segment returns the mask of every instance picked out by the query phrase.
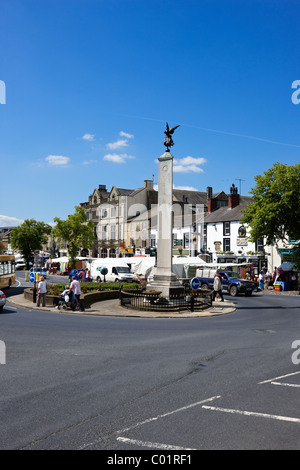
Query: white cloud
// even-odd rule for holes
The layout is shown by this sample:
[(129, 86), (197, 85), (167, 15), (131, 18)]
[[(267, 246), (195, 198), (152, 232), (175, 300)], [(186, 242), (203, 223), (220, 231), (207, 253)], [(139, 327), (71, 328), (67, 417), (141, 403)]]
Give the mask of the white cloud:
[(128, 145), (128, 140), (126, 139), (120, 139), (115, 142), (106, 144), (106, 147), (111, 150), (115, 150), (120, 148), (127, 147)]
[(124, 162), (128, 159), (133, 159), (136, 157), (126, 154), (106, 154), (105, 156), (104, 154), (103, 160), (108, 161), (110, 161), (116, 163), (126, 163)]
[(83, 135), (82, 138), (83, 140), (90, 141), (94, 141), (94, 138), (95, 136), (96, 135), (87, 133)]
[(135, 137), (131, 134), (127, 133), (123, 131), (120, 131), (119, 135), (121, 136), (119, 137), (125, 137), (122, 139), (118, 139), (117, 141), (109, 143), (106, 144), (106, 147), (111, 150), (115, 150), (129, 146), (128, 145), (128, 139), (131, 139)]
[(25, 221), (14, 217), (13, 217), (2, 215), (0, 213), (0, 227), (12, 227), (17, 226), (23, 223)]
[(127, 133), (123, 131), (120, 131), (120, 136), (123, 137), (127, 137), (125, 138), (130, 139), (134, 138), (134, 135)]
[(206, 163), (206, 159), (202, 158), (203, 157), (198, 158), (190, 157), (192, 156), (188, 156), (181, 159), (174, 159), (174, 164), (173, 171), (176, 173), (188, 173), (192, 172), (197, 173), (202, 173), (205, 171), (199, 166)]
[[(173, 184), (173, 189), (183, 190), (190, 191), (199, 191), (198, 189), (190, 186), (177, 186)], [(154, 190), (158, 191), (158, 184), (155, 184), (153, 187)]]
[(50, 155), (45, 158), (45, 160), (52, 166), (66, 166), (70, 162), (70, 158), (65, 156), (51, 155)]
[(173, 185), (173, 189), (183, 190), (192, 191), (199, 191), (198, 189), (190, 186), (177, 186)]
[(193, 164), (197, 165), (201, 165), (207, 162), (206, 161), (204, 158), (200, 157), (201, 158), (196, 158), (189, 156), (183, 158), (178, 160), (176, 159), (174, 159), (174, 166), (175, 164), (188, 165), (193, 165)]
[(173, 169), (174, 173), (188, 173), (192, 172), (197, 173), (204, 172), (204, 170), (196, 165), (174, 165)]
[(97, 163), (97, 160), (90, 160), (88, 161), (83, 161), (83, 165), (89, 165), (95, 163)]

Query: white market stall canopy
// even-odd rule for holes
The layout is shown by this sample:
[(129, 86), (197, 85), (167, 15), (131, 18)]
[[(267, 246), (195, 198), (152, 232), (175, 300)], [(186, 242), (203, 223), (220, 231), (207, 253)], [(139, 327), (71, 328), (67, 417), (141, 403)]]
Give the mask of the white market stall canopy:
[[(202, 267), (214, 269), (226, 269), (234, 267), (239, 267), (248, 265), (251, 263), (208, 263), (204, 262), (201, 258), (195, 257), (172, 258), (172, 270), (178, 278), (192, 278), (196, 276), (196, 269)], [(140, 261), (135, 263), (131, 266), (132, 272), (138, 275), (148, 278), (152, 275), (155, 263), (155, 257), (149, 257), (140, 259)]]

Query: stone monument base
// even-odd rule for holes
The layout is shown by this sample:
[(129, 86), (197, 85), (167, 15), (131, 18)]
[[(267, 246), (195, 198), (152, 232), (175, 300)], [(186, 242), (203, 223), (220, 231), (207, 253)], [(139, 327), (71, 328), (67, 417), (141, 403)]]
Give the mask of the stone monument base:
[(168, 299), (173, 295), (184, 295), (184, 288), (177, 278), (175, 274), (171, 272), (170, 274), (154, 274), (152, 280), (147, 285), (147, 289), (156, 290), (161, 292), (161, 297)]

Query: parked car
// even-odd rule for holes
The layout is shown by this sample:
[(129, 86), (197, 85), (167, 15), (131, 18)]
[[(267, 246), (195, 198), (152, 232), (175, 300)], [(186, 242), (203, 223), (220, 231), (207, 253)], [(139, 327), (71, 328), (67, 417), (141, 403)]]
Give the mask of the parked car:
[(92, 279), (98, 282), (104, 281), (113, 282), (134, 282), (136, 279), (134, 275), (131, 271), (126, 261), (121, 259), (116, 259), (113, 258), (109, 259), (98, 259), (92, 262), (91, 267), (91, 275)]
[(72, 269), (69, 273), (69, 280), (71, 281), (73, 276), (75, 276), (75, 277), (78, 281), (79, 277), (79, 272), (83, 270), (81, 269)]
[(6, 303), (6, 297), (3, 291), (0, 290), (0, 311), (2, 310)]
[(46, 268), (38, 267), (32, 267), (31, 269), (30, 267), (29, 274), (32, 273), (34, 273), (39, 276), (43, 276), (46, 280), (47, 275), (46, 277)]
[(18, 270), (23, 270), (26, 266), (26, 264), (22, 261), (17, 261), (15, 265), (15, 269)]
[(252, 281), (239, 278), (238, 274), (234, 272), (230, 271), (226, 271), (214, 269), (198, 268), (196, 272), (196, 277), (199, 279), (201, 288), (213, 289), (214, 279), (214, 274), (219, 273), (222, 279), (222, 292), (228, 293), (232, 296), (236, 296), (240, 293), (244, 293), (246, 297), (247, 296), (251, 296), (253, 291), (255, 290), (255, 285)]

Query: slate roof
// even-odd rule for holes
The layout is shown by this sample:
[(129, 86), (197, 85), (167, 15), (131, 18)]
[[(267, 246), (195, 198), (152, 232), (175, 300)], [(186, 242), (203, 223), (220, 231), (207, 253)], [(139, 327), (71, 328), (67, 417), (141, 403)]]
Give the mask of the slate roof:
[(248, 205), (252, 202), (252, 198), (249, 196), (240, 196), (240, 204), (237, 206), (231, 209), (227, 206), (219, 208), (210, 213), (206, 213), (204, 217), (204, 223), (213, 223), (222, 222), (237, 221), (241, 220), (243, 215), (242, 211), (246, 209)]
[(173, 189), (173, 201), (176, 202), (184, 202), (193, 205), (202, 204), (206, 206), (207, 208), (207, 196), (206, 192), (194, 191), (177, 189)]

